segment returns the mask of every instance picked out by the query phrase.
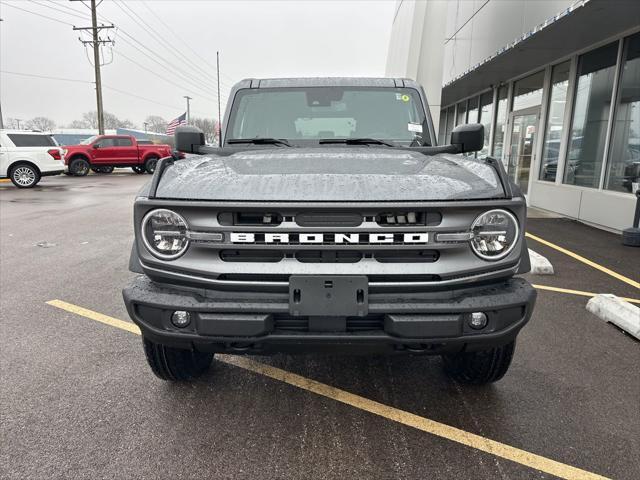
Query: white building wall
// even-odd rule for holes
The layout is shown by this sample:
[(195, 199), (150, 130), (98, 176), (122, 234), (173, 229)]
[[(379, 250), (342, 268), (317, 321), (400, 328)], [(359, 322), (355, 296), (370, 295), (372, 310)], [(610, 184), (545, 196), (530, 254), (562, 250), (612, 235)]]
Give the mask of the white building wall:
[[(533, 29), (583, 0), (405, 0), (398, 2), (387, 63), (387, 76), (412, 78), (424, 86), (430, 104), (433, 123), (438, 133), (441, 105), (442, 88)], [(620, 230), (629, 226), (635, 206), (635, 197), (631, 194), (607, 190), (601, 185), (597, 189), (564, 184), (561, 172), (555, 183), (538, 179), (546, 114), (544, 97), (536, 153), (531, 170), (528, 202), (532, 205), (562, 214), (589, 223), (613, 230)], [(575, 66), (578, 52), (571, 57), (572, 65), (571, 82), (575, 82)], [(545, 94), (548, 95), (551, 68), (547, 66)], [(566, 113), (564, 129), (569, 128), (572, 113)], [(620, 31), (621, 37), (638, 31)], [(511, 93), (513, 78), (506, 78)], [(569, 97), (567, 104), (573, 112), (572, 101)], [(584, 49), (595, 48), (592, 44), (585, 44)], [(607, 5), (603, 0), (598, 5)], [(604, 152), (606, 162), (609, 155)]]
[(420, 48), (424, 22), (424, 2), (416, 2), (412, 0), (398, 0), (391, 32), (391, 38), (387, 58), (386, 75), (390, 77), (403, 77), (415, 79), (420, 58)]
[(448, 83), (462, 74), (512, 41), (573, 4), (573, 0), (449, 0), (447, 5), (445, 38), (443, 40), (444, 48), (443, 85)]

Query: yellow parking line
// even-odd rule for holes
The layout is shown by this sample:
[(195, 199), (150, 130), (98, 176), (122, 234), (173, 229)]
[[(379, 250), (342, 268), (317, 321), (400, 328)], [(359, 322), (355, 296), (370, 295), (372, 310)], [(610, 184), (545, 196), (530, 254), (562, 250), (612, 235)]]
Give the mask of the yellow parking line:
[[(593, 297), (597, 295), (596, 293), (577, 290), (568, 289), (557, 287), (543, 285), (533, 284), (532, 286), (537, 289), (569, 294), (588, 297)], [(640, 304), (640, 299), (637, 299), (625, 297), (617, 297), (626, 302)]]
[(108, 325), (140, 335), (141, 333), (137, 325), (127, 321), (125, 321), (99, 313), (76, 305), (59, 300), (52, 300), (45, 303), (58, 308)]
[(640, 282), (635, 281), (612, 270), (573, 252), (530, 233), (526, 233), (526, 236), (531, 239), (545, 245), (569, 256), (581, 262), (605, 273), (611, 276), (636, 288), (640, 289)]
[[(587, 480), (606, 479), (606, 477), (584, 470), (478, 435), (423, 417), (399, 409), (296, 374), (243, 357), (228, 355), (219, 355), (219, 361), (259, 374), (353, 407), (412, 428), (473, 448), (564, 479), (582, 479)], [(140, 330), (134, 324), (59, 300), (51, 300), (48, 304), (72, 313), (140, 335)]]

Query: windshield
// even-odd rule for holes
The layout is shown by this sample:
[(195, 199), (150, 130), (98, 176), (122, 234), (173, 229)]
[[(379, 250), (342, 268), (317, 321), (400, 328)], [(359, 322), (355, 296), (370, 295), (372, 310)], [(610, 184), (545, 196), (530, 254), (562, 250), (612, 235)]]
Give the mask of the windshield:
[(418, 91), (410, 88), (366, 87), (306, 87), (300, 88), (245, 89), (239, 91), (235, 97), (227, 130), (227, 141), (241, 139), (266, 138), (285, 139), (293, 145), (317, 145), (319, 140), (334, 139), (378, 139), (405, 146), (412, 144), (431, 145), (426, 117)]
[(99, 137), (95, 136), (91, 136), (91, 137), (85, 139), (80, 142), (81, 145), (87, 145), (92, 143)]

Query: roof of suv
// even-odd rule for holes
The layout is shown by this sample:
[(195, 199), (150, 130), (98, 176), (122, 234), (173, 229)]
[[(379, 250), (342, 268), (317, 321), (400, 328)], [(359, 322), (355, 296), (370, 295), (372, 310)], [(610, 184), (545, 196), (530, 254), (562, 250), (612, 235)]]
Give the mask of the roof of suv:
[(39, 130), (34, 130), (12, 129), (1, 129), (0, 133), (9, 134), (27, 134), (32, 135), (36, 134), (47, 135), (51, 135), (51, 133), (45, 132), (43, 132)]
[(354, 87), (358, 86), (365, 87), (408, 87), (417, 88), (420, 86), (414, 81), (409, 79), (403, 78), (369, 77), (303, 77), (301, 78), (278, 78), (256, 79), (246, 79), (242, 80), (236, 84), (236, 88), (275, 88), (298, 87), (327, 87), (331, 86)]

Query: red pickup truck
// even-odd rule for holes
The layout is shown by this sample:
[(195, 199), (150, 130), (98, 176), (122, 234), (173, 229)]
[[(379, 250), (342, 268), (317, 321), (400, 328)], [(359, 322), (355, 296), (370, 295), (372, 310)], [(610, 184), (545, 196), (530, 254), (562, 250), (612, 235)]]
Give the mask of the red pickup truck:
[(138, 142), (135, 137), (124, 135), (103, 135), (90, 137), (77, 145), (65, 146), (65, 162), (68, 173), (75, 176), (85, 176), (92, 170), (97, 173), (111, 173), (115, 167), (131, 167), (135, 173), (153, 173), (158, 159), (171, 155), (171, 146), (166, 144), (151, 144)]

